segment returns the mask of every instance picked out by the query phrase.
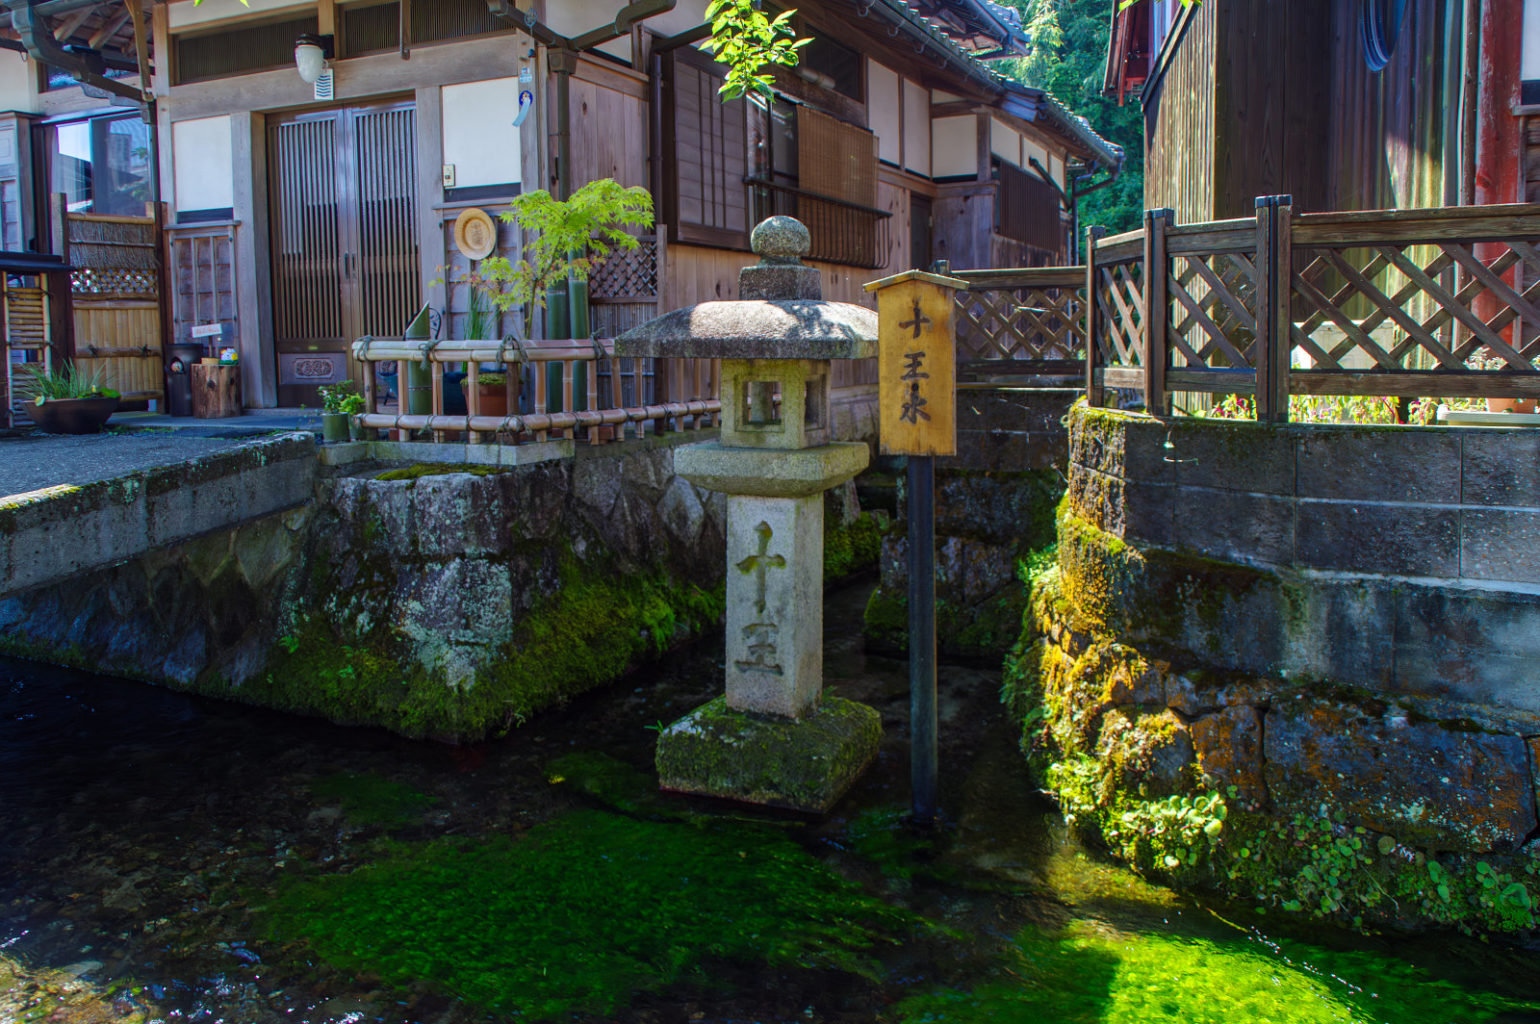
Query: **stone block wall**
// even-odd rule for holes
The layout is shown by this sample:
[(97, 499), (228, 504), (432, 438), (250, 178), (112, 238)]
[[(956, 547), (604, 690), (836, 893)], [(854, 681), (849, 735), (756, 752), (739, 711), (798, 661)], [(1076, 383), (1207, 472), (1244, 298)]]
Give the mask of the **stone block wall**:
[(1540, 510), (1540, 440), (1525, 431), (1336, 427), (1174, 420), (1081, 407), (1071, 415), (1069, 489), (1058, 516), (1059, 562), (1034, 580), (1030, 621), (1007, 666), (1008, 690), (1045, 780), (1077, 822), (1099, 832), (1113, 850), (1150, 874), (1340, 921), (1505, 931), (1532, 930), (1540, 882), (1540, 587), (1524, 565), (1536, 548), (1530, 530)]
[[(1292, 425), (1173, 419), (1098, 410), (1078, 410), (1070, 440), (1069, 497), (1071, 543), (1061, 545), (1065, 556), (1084, 560), (1072, 586), (1098, 578), (1089, 602), (1130, 638), (1180, 647), (1239, 670), (1353, 680), (1390, 691), (1540, 710), (1540, 435), (1523, 430)], [(1077, 543), (1077, 523), (1132, 547), (1141, 557), (1116, 561), (1123, 574), (1105, 580), (1091, 543)]]
[(501, 731), (541, 708), (604, 682), (719, 623), (726, 501), (673, 474), (673, 446), (651, 441), (577, 453), (577, 457), (480, 475), (460, 471), (400, 480), (378, 480), (379, 467), (316, 481), (313, 473), (303, 504), (0, 600), (0, 651), (413, 735), (461, 741)]
[[(1079, 393), (1066, 388), (1020, 388), (959, 391), (957, 456), (939, 459), (936, 486), (938, 645), (946, 656), (997, 664), (1018, 634), (1026, 600), (1017, 580), (1017, 564), (1031, 552), (1052, 542), (1052, 511), (1062, 494), (1067, 440), (1066, 415)], [(898, 522), (884, 539), (880, 563), (881, 582), (868, 607), (864, 632), (873, 651), (900, 654), (907, 649), (907, 546), (903, 473), (899, 472)]]

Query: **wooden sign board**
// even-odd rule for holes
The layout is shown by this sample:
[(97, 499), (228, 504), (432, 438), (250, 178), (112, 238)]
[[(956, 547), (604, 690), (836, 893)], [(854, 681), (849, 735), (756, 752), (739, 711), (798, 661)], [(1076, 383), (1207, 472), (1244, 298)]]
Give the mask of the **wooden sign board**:
[(879, 326), (878, 384), (879, 392), (879, 441), (882, 454), (894, 455), (941, 456), (956, 455), (954, 292), (965, 287), (964, 281), (919, 271), (911, 271), (865, 285), (866, 289), (877, 293)]

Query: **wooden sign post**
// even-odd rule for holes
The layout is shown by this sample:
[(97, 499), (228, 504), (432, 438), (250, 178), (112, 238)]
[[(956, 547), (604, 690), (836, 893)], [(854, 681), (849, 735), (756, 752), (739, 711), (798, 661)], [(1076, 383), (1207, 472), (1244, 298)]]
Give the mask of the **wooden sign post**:
[(954, 293), (967, 287), (962, 280), (920, 271), (910, 271), (865, 285), (877, 295), (879, 322), (879, 444), (883, 454), (907, 456), (908, 592), (910, 670), (912, 818), (917, 825), (934, 825), (937, 807), (937, 743), (934, 533), (934, 455), (956, 455)]

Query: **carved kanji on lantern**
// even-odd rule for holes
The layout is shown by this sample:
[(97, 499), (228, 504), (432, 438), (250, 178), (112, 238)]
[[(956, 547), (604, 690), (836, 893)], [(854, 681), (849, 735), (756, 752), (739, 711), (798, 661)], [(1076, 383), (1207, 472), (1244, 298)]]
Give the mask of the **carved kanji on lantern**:
[(919, 271), (911, 271), (867, 284), (866, 289), (877, 294), (879, 314), (879, 440), (883, 454), (908, 455), (952, 455), (956, 453), (955, 385), (955, 342), (952, 320), (955, 291), (966, 287), (962, 280)]

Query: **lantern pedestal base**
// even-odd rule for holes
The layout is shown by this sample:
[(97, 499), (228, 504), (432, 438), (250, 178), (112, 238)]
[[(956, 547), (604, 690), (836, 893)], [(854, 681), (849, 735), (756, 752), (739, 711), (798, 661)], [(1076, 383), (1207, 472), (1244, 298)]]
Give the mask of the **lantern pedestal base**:
[(826, 697), (817, 709), (799, 720), (757, 715), (729, 708), (725, 698), (715, 699), (663, 730), (658, 739), (656, 762), (662, 789), (820, 814), (828, 812), (874, 759), (881, 736), (880, 715), (871, 707), (841, 698)]

